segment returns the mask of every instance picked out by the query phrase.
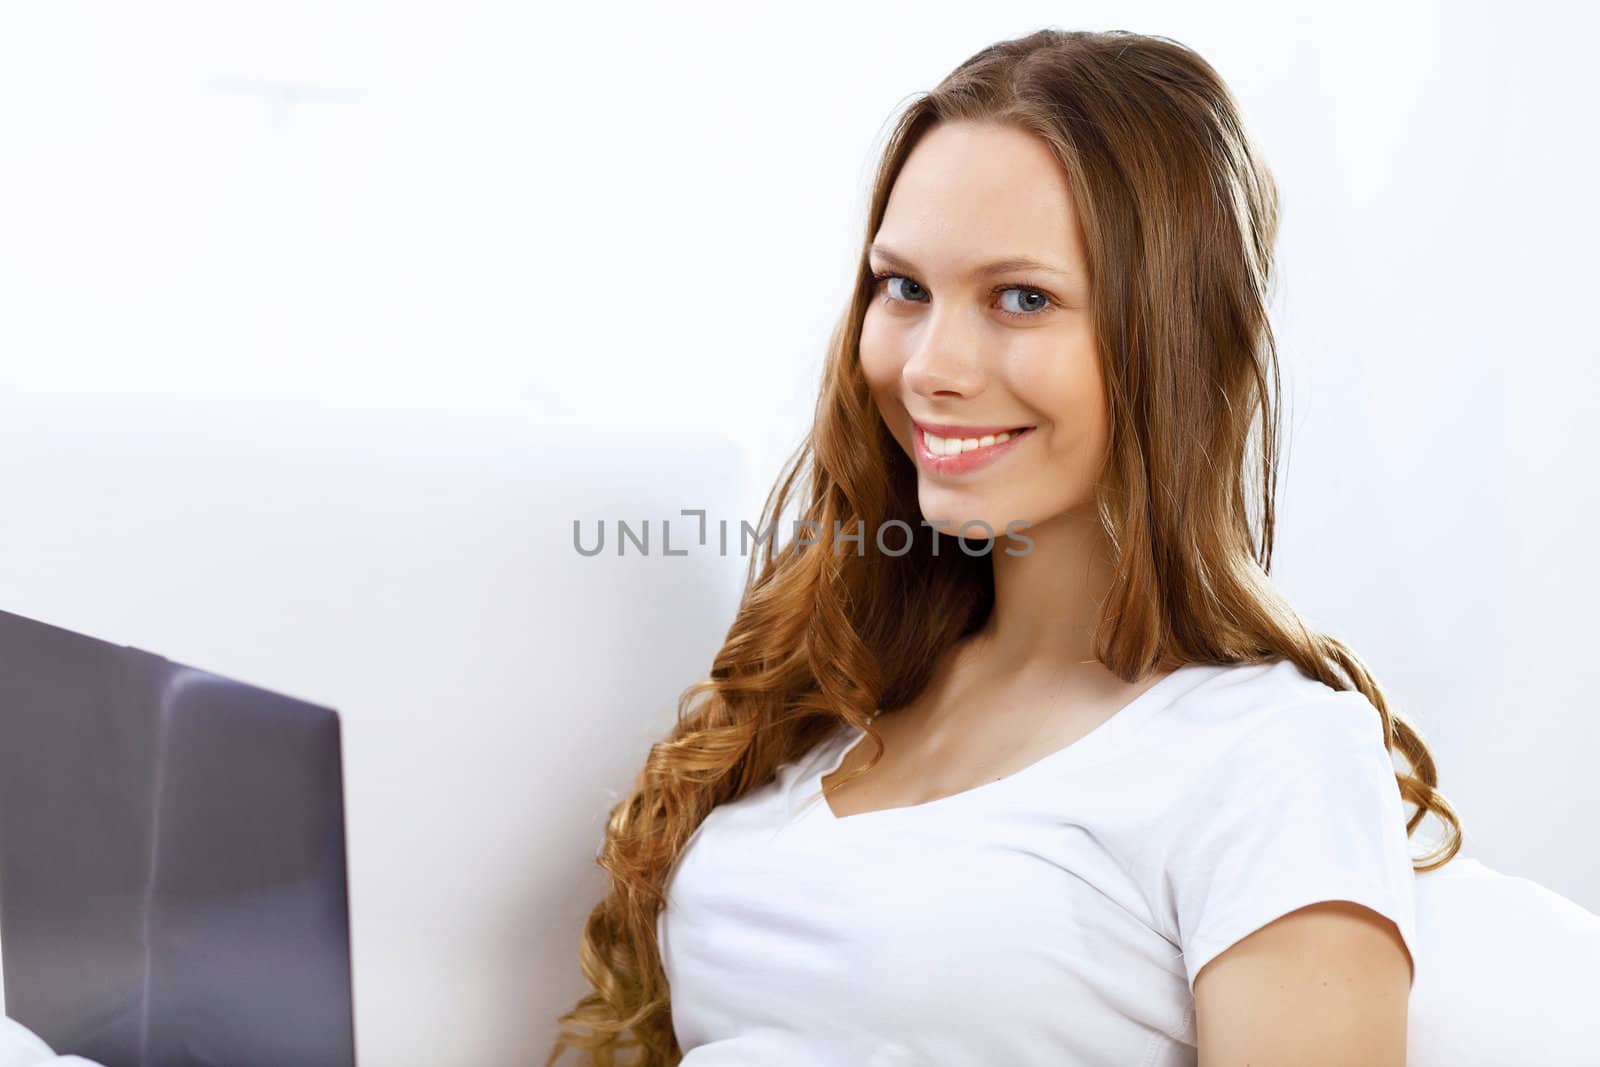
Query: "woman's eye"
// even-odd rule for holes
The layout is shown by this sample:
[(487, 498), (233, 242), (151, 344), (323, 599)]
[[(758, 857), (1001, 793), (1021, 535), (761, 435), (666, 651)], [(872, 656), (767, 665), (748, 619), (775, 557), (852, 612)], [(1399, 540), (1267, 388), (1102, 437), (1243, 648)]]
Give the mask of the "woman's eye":
[(894, 287), (893, 283), (898, 282), (904, 283), (902, 287), (902, 295), (892, 298), (896, 300), (915, 302), (920, 301), (923, 290), (915, 281), (901, 276), (886, 274), (876, 276), (881, 280), (887, 283), (886, 287), (892, 292)]
[(1023, 294), (1022, 311), (1008, 313), (1035, 315), (1041, 313), (1048, 305), (1048, 298), (1038, 290), (1023, 286), (1007, 287), (1001, 291), (1002, 295), (1009, 293)]

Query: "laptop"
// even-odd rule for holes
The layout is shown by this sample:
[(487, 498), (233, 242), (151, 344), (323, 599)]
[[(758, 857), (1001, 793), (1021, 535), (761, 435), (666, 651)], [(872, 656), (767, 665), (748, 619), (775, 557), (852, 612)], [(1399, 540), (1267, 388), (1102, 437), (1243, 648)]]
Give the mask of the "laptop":
[(111, 1067), (355, 1067), (340, 722), (335, 710), (18, 615), (0, 612), (0, 945), (5, 1013), (41, 1037), (60, 1055), (79, 1055)]

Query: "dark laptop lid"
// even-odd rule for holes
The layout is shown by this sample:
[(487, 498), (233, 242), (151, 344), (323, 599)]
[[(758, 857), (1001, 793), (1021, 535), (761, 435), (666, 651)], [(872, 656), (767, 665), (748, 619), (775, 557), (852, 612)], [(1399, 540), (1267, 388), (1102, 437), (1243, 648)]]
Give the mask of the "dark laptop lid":
[(63, 1054), (77, 1054), (113, 1067), (349, 1067), (355, 1063), (339, 718), (327, 708), (9, 613), (0, 612), (0, 939), (6, 1012)]

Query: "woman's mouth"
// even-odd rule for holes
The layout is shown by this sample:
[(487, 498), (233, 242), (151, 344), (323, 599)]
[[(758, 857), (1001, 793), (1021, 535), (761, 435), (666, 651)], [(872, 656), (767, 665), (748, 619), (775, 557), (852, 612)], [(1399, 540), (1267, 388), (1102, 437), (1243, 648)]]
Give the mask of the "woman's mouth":
[(995, 427), (966, 427), (938, 424), (926, 424), (913, 421), (916, 459), (918, 466), (931, 473), (950, 476), (970, 473), (988, 465), (1015, 448), (1018, 442), (1033, 430), (1033, 426), (1003, 428)]

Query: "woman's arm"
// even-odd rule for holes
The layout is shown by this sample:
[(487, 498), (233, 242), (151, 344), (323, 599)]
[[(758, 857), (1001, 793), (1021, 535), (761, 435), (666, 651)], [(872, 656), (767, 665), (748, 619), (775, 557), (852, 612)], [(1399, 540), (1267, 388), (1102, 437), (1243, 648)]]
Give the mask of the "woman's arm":
[(1349, 901), (1324, 901), (1290, 913), (1259, 929), (1216, 956), (1196, 975), (1194, 988), (1199, 1067), (1247, 1067), (1360, 1065), (1364, 1067), (1404, 1067), (1412, 962), (1395, 924), (1377, 912)]

